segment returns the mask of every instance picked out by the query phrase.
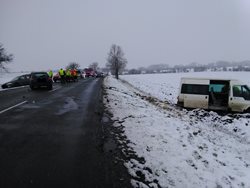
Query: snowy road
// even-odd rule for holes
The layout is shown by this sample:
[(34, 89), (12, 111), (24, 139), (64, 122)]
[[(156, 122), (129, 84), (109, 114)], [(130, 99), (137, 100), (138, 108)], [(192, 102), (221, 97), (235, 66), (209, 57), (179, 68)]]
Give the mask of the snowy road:
[[(56, 83), (52, 91), (42, 90), (32, 91), (27, 87), (6, 91), (0, 91), (0, 133), (0, 187), (87, 187), (127, 187), (129, 181), (118, 175), (127, 171), (123, 165), (114, 164), (120, 168), (115, 168), (110, 151), (106, 152), (104, 147), (105, 143), (103, 140), (104, 135), (101, 123), (103, 108), (102, 110), (101, 93), (102, 79), (93, 79), (91, 78), (74, 83), (62, 85)], [(117, 174), (114, 169), (118, 169)]]

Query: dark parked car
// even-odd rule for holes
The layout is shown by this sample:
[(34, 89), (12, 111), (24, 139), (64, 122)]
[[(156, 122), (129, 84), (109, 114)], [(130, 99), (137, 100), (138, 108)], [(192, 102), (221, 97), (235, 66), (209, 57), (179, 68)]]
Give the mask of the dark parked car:
[(2, 84), (2, 87), (3, 89), (8, 88), (22, 86), (29, 85), (30, 81), (30, 74), (26, 74), (24, 75), (18, 76), (13, 79), (10, 81), (6, 83)]
[(104, 77), (104, 73), (100, 72), (97, 72), (96, 77)]
[(53, 82), (52, 80), (47, 73), (48, 72), (32, 72), (31, 75), (30, 83), (30, 87), (32, 90), (36, 88), (45, 87), (50, 90), (53, 88)]
[(95, 77), (96, 73), (95, 72), (92, 68), (85, 68), (84, 70), (86, 74), (86, 77)]

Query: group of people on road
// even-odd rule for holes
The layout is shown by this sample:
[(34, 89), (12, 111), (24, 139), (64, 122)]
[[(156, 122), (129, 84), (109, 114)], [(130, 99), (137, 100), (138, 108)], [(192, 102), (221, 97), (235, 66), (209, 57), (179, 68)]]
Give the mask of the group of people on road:
[[(71, 81), (75, 82), (78, 81), (78, 73), (76, 69), (65, 69), (65, 70), (61, 68), (58, 72), (59, 80), (60, 78), (61, 83), (71, 82)], [(48, 73), (49, 76), (53, 81), (55, 78), (53, 74), (53, 72), (51, 69)]]
[(61, 68), (58, 73), (59, 73), (59, 75), (61, 79), (61, 83), (69, 82), (74, 81), (74, 82), (78, 81), (78, 74), (76, 69), (67, 69), (65, 70)]

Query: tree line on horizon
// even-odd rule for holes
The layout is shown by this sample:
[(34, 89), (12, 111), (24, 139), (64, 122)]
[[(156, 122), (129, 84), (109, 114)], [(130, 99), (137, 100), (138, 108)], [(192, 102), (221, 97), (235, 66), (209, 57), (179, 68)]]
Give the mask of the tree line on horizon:
[(171, 66), (168, 64), (154, 64), (147, 67), (140, 67), (136, 69), (135, 68), (131, 69), (128, 69), (123, 72), (125, 74), (137, 74), (150, 73), (148, 74), (155, 73), (167, 73), (186, 72), (201, 72), (210, 70), (211, 71), (250, 71), (250, 60), (244, 60), (246, 61), (235, 62), (223, 61), (219, 61), (212, 63), (205, 64), (193, 63), (195, 62), (185, 65), (175, 65)]

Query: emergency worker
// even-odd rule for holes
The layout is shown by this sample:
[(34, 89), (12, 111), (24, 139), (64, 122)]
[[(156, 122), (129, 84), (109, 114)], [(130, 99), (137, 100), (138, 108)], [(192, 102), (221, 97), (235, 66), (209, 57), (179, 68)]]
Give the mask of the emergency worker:
[(49, 76), (52, 80), (53, 76), (53, 73), (51, 69), (48, 73)]
[(59, 75), (61, 79), (61, 83), (65, 83), (65, 71), (61, 68), (59, 71)]
[(71, 71), (72, 70), (68, 69), (66, 71), (66, 78), (67, 82), (70, 82), (71, 78)]
[(71, 68), (70, 72), (72, 80), (73, 82), (74, 80), (74, 70), (72, 69)]
[(77, 73), (76, 69), (73, 69), (73, 77), (74, 81), (77, 81)]

